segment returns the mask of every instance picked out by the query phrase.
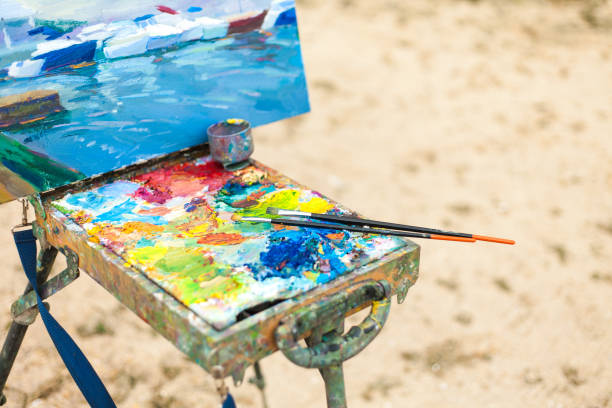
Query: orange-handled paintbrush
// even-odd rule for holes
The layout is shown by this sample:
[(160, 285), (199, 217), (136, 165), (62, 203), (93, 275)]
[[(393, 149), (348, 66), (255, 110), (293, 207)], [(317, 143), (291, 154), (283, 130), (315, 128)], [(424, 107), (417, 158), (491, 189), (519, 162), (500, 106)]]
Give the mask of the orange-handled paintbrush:
[(304, 221), (282, 218), (243, 217), (239, 217), (241, 221), (260, 222), (290, 226), (325, 229), (346, 231), (395, 236), (417, 238), (464, 242), (475, 242), (476, 240), (472, 238), (447, 236), (442, 235), (412, 232), (372, 228), (358, 227), (346, 225), (342, 225), (309, 221)]

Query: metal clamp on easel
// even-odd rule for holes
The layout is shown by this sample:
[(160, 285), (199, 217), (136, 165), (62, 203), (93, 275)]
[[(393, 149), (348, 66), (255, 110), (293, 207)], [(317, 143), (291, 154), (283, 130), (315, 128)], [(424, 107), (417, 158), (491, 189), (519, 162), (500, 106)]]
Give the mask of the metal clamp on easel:
[(11, 229), (11, 232), (15, 232), (21, 228), (27, 227), (32, 225), (28, 222), (28, 218), (29, 202), (27, 199), (24, 198), (19, 200), (21, 202), (22, 206), (22, 222)]
[[(344, 291), (309, 305), (282, 321), (275, 334), (278, 347), (289, 360), (302, 367), (319, 369), (325, 383), (328, 408), (346, 408), (346, 399), (342, 363), (362, 351), (378, 334), (386, 322), (390, 309), (390, 288), (388, 282), (367, 280), (351, 286)], [(354, 310), (358, 310), (371, 303), (372, 307), (369, 315), (358, 325), (352, 327), (344, 335), (344, 317)], [(308, 348), (302, 347), (298, 342), (300, 338), (305, 338)]]

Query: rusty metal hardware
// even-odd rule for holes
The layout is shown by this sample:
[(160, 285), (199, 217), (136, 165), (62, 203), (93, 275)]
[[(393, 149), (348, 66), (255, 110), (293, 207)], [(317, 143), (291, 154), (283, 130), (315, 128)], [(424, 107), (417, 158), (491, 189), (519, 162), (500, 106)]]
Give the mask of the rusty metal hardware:
[[(277, 329), (275, 335), (278, 347), (288, 359), (297, 365), (309, 368), (323, 368), (339, 364), (354, 356), (366, 347), (379, 333), (387, 319), (390, 309), (390, 300), (388, 296), (389, 287), (386, 282), (365, 281), (357, 284), (345, 291), (332, 295), (332, 297), (305, 307), (302, 311), (283, 320)], [(349, 329), (347, 333), (342, 336), (333, 330), (349, 311), (359, 306), (372, 301), (372, 308), (370, 313), (360, 324)], [(322, 333), (330, 332), (322, 337), (322, 341), (307, 348), (301, 346), (297, 341), (307, 332), (318, 327)], [(328, 330), (319, 328), (331, 324)]]
[(14, 226), (11, 230), (12, 233), (18, 229), (31, 225), (32, 224), (28, 222), (28, 215), (29, 203), (28, 199), (20, 199), (19, 201), (21, 202), (22, 206), (22, 220), (21, 224)]

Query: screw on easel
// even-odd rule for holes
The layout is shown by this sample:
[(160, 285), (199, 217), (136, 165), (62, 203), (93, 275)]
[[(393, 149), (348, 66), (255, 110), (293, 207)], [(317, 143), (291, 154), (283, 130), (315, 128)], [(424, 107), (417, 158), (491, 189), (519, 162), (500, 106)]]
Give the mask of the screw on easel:
[(254, 365), (255, 376), (250, 378), (249, 382), (257, 387), (260, 391), (261, 396), (262, 400), (262, 404), (263, 408), (268, 408), (267, 400), (265, 394), (265, 385), (266, 385), (262, 370), (258, 361)]
[(211, 370), (212, 375), (215, 380), (215, 386), (221, 400), (221, 404), (223, 404), (227, 397), (229, 390), (225, 382), (224, 377), (223, 368), (220, 366), (214, 366)]

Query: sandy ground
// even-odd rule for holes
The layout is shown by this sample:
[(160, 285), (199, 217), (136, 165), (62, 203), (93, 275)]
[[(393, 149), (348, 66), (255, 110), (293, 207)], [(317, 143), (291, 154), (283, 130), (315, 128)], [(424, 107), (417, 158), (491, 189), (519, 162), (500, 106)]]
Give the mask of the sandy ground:
[[(422, 242), (421, 277), (402, 306), (394, 304), (389, 323), (371, 346), (345, 366), (349, 407), (612, 407), (612, 38), (610, 5), (589, 11), (582, 3), (426, 1), (302, 0), (300, 6), (301, 33), (313, 108), (311, 114), (256, 130), (256, 158), (331, 196), (366, 215), (395, 221), (513, 237), (519, 242), (515, 247)], [(215, 407), (217, 402), (211, 379), (86, 276), (52, 299), (53, 314), (73, 333), (121, 407)], [(85, 404), (38, 320), (27, 336), (8, 385), (9, 407), (77, 407)], [(262, 362), (267, 376), (270, 407), (324, 407), (323, 384), (317, 372), (296, 368), (278, 353)], [(9, 323), (8, 306), (25, 286), (8, 230), (18, 218), (19, 207), (11, 203), (0, 208), (2, 229), (0, 254), (6, 267), (0, 297), (7, 310), (0, 317), (3, 332)], [(257, 389), (247, 383), (234, 391), (239, 407), (261, 407)]]

